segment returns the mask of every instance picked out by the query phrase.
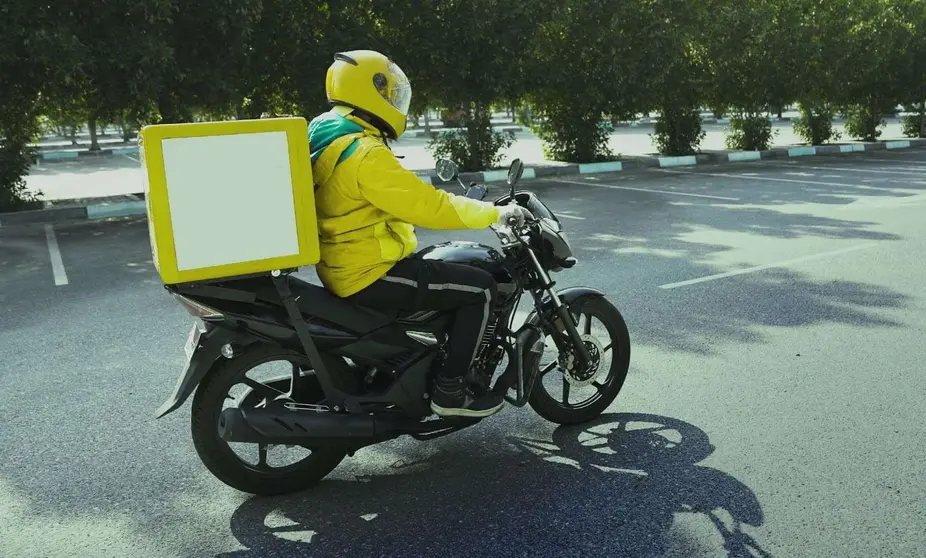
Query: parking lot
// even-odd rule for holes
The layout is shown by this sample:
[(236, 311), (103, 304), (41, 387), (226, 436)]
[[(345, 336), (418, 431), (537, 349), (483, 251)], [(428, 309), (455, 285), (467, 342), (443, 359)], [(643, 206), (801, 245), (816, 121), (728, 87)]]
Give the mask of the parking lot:
[[(625, 316), (633, 343), (630, 375), (617, 401), (597, 423), (580, 428), (556, 428), (525, 409), (509, 408), (475, 428), (429, 443), (400, 440), (358, 452), (313, 491), (282, 498), (251, 498), (219, 483), (202, 467), (190, 443), (188, 406), (162, 420), (153, 420), (154, 411), (168, 395), (184, 362), (183, 347), (191, 319), (163, 288), (152, 264), (144, 218), (0, 228), (0, 448), (0, 556), (410, 556), (423, 555), (564, 556), (915, 556), (926, 547), (926, 451), (923, 415), (926, 318), (926, 150), (906, 150), (531, 181), (524, 183), (561, 216), (580, 264), (555, 276), (559, 287), (584, 284), (601, 289)], [(498, 244), (491, 232), (419, 233), (420, 247), (451, 237)]]

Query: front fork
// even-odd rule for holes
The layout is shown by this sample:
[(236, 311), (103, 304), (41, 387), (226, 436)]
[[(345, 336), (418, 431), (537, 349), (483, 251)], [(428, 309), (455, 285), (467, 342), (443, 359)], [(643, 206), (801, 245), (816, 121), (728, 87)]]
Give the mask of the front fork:
[[(568, 351), (569, 347), (564, 343), (560, 336), (555, 334), (564, 330), (571, 343), (573, 349), (579, 360), (580, 369), (585, 369), (591, 364), (591, 358), (587, 348), (577, 329), (577, 325), (568, 308), (553, 289), (555, 284), (538, 260), (532, 249), (528, 247), (527, 252), (542, 283), (542, 290), (551, 297), (555, 316), (549, 318), (555, 344), (560, 351)], [(532, 293), (538, 311), (543, 319), (542, 310), (543, 306), (541, 296), (535, 292)]]

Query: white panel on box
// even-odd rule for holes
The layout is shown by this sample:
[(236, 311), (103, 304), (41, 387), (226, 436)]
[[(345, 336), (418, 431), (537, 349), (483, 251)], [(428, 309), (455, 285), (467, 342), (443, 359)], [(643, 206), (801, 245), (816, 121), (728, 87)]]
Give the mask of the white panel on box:
[(285, 132), (260, 133), (165, 139), (162, 144), (167, 187), (178, 267), (180, 271), (298, 254), (298, 239), (287, 138)]

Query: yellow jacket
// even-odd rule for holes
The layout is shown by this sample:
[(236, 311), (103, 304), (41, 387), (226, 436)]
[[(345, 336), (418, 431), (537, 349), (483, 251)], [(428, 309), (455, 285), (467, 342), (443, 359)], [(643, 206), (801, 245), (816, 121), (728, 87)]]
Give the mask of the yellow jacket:
[(479, 229), (488, 227), (498, 219), (498, 209), (491, 204), (454, 195), (435, 188), (401, 166), (376, 129), (364, 121), (349, 114), (347, 110), (336, 108), (313, 119), (309, 127), (309, 139), (312, 156), (321, 259), (317, 266), (318, 275), (325, 287), (342, 298), (358, 292), (385, 275), (398, 261), (411, 255), (418, 246), (414, 225), (439, 230)]

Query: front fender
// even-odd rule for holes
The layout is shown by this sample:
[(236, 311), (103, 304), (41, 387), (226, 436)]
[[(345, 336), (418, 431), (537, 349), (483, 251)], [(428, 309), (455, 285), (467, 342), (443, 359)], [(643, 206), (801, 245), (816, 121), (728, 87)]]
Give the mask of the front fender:
[[(557, 295), (565, 305), (570, 306), (585, 299), (589, 299), (605, 297), (605, 293), (592, 287), (580, 286), (570, 287), (557, 291)], [(543, 299), (541, 310), (546, 316), (551, 316), (555, 310), (551, 296), (548, 296)], [(527, 317), (525, 322), (535, 325), (539, 325), (539, 316), (536, 308)]]
[(161, 418), (179, 408), (193, 392), (213, 366), (217, 359), (221, 357), (221, 347), (235, 339), (235, 333), (225, 328), (215, 328), (203, 334), (198, 345), (189, 361), (179, 377), (172, 393), (156, 412), (155, 418)]

